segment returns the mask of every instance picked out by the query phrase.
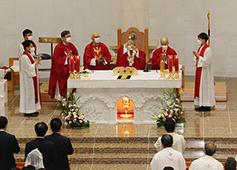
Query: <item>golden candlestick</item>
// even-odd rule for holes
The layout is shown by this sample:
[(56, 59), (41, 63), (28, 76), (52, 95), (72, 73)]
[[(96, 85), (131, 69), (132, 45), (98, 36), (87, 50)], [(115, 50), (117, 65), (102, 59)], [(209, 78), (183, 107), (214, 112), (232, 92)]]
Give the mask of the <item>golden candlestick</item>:
[(179, 79), (179, 72), (175, 72), (174, 75), (174, 79)]

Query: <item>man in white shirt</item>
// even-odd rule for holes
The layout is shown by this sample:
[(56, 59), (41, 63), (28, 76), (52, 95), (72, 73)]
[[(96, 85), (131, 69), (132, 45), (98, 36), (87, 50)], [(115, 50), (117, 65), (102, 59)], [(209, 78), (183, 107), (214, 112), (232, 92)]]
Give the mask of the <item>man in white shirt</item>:
[(151, 169), (154, 170), (162, 170), (166, 167), (173, 167), (173, 169), (178, 170), (186, 170), (186, 165), (185, 160), (183, 157), (182, 153), (181, 153), (178, 151), (171, 148), (173, 143), (173, 138), (172, 136), (168, 134), (164, 134), (161, 139), (163, 150), (162, 150), (155, 154), (150, 164)]
[(204, 152), (205, 154), (204, 156), (198, 159), (193, 161), (190, 166), (189, 170), (223, 170), (224, 168), (222, 164), (214, 158), (212, 157), (213, 155), (216, 151), (216, 147), (214, 143), (212, 142), (210, 142), (205, 144)]
[[(166, 119), (166, 121), (164, 123), (164, 127), (167, 132), (167, 134), (171, 135), (173, 138), (173, 143), (172, 148), (182, 153), (184, 152), (185, 148), (186, 141), (185, 140), (183, 136), (184, 135), (180, 135), (173, 131), (175, 131), (175, 122), (171, 119)], [(155, 146), (157, 151), (163, 150), (162, 149), (161, 137), (160, 136), (154, 145)]]

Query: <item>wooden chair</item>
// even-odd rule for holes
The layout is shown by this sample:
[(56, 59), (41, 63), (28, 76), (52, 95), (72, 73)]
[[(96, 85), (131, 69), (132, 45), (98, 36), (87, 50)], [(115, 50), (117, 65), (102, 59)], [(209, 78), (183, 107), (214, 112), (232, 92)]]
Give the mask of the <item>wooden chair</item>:
[[(11, 69), (11, 80), (8, 80), (8, 91), (14, 91), (14, 86), (19, 86), (20, 82), (19, 84), (19, 66), (18, 69)], [(9, 58), (9, 68), (11, 68), (13, 66), (14, 62), (15, 61), (19, 61), (19, 58), (17, 57), (13, 57), (15, 58)]]
[(149, 59), (149, 49), (148, 45), (149, 41), (148, 35), (148, 28), (146, 28), (145, 27), (144, 32), (140, 32), (137, 28), (133, 27), (131, 27), (125, 32), (121, 33), (122, 29), (120, 28), (117, 29), (117, 41), (118, 49), (125, 43), (129, 40), (129, 36), (134, 35), (135, 37), (135, 46), (142, 51), (146, 53), (146, 61), (150, 60)]

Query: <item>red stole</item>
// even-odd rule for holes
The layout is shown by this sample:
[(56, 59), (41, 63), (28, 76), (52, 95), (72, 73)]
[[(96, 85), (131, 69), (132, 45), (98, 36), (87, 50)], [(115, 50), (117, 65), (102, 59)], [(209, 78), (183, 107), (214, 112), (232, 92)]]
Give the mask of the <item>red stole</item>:
[[(38, 96), (37, 81), (37, 70), (35, 65), (35, 68), (36, 76), (31, 78), (33, 78), (34, 85), (35, 97), (35, 103), (38, 103)], [(30, 60), (32, 64), (34, 64), (34, 60), (33, 59), (28, 52), (24, 51), (23, 55), (27, 55)]]
[[(36, 53), (33, 55), (38, 55), (36, 54), (37, 48), (37, 47), (35, 43), (33, 41), (33, 46), (35, 49), (34, 53)], [(23, 45), (24, 40), (21, 44)]]
[[(194, 98), (199, 97), (200, 85), (201, 75), (202, 71), (202, 67), (196, 67), (196, 71), (195, 82), (195, 89)], [(203, 58), (205, 50), (209, 47), (207, 44), (202, 48), (201, 52), (200, 49), (201, 47), (198, 48), (198, 52), (201, 58), (202, 56)]]

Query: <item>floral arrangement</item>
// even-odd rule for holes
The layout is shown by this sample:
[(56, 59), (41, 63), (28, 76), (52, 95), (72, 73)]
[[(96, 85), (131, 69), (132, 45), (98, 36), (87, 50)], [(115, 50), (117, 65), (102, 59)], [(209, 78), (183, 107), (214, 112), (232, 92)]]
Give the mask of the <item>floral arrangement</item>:
[(67, 98), (63, 98), (59, 93), (59, 100), (61, 104), (62, 108), (62, 113), (63, 121), (64, 121), (66, 126), (69, 125), (71, 125), (71, 127), (89, 127), (90, 123), (90, 121), (89, 121), (85, 118), (84, 114), (81, 113), (80, 108), (77, 104), (77, 102), (79, 98), (80, 97), (76, 98), (75, 97), (72, 93), (68, 92), (67, 94)]
[(163, 126), (166, 119), (172, 119), (177, 123), (186, 123), (186, 120), (180, 116), (183, 114), (182, 109), (182, 105), (180, 99), (181, 94), (182, 96), (182, 90), (178, 91), (180, 92), (178, 94), (175, 88), (173, 91), (170, 91), (164, 92), (163, 100), (162, 98), (161, 101), (162, 108), (159, 112), (159, 115), (157, 116), (154, 115), (150, 118), (156, 120), (158, 128)]

